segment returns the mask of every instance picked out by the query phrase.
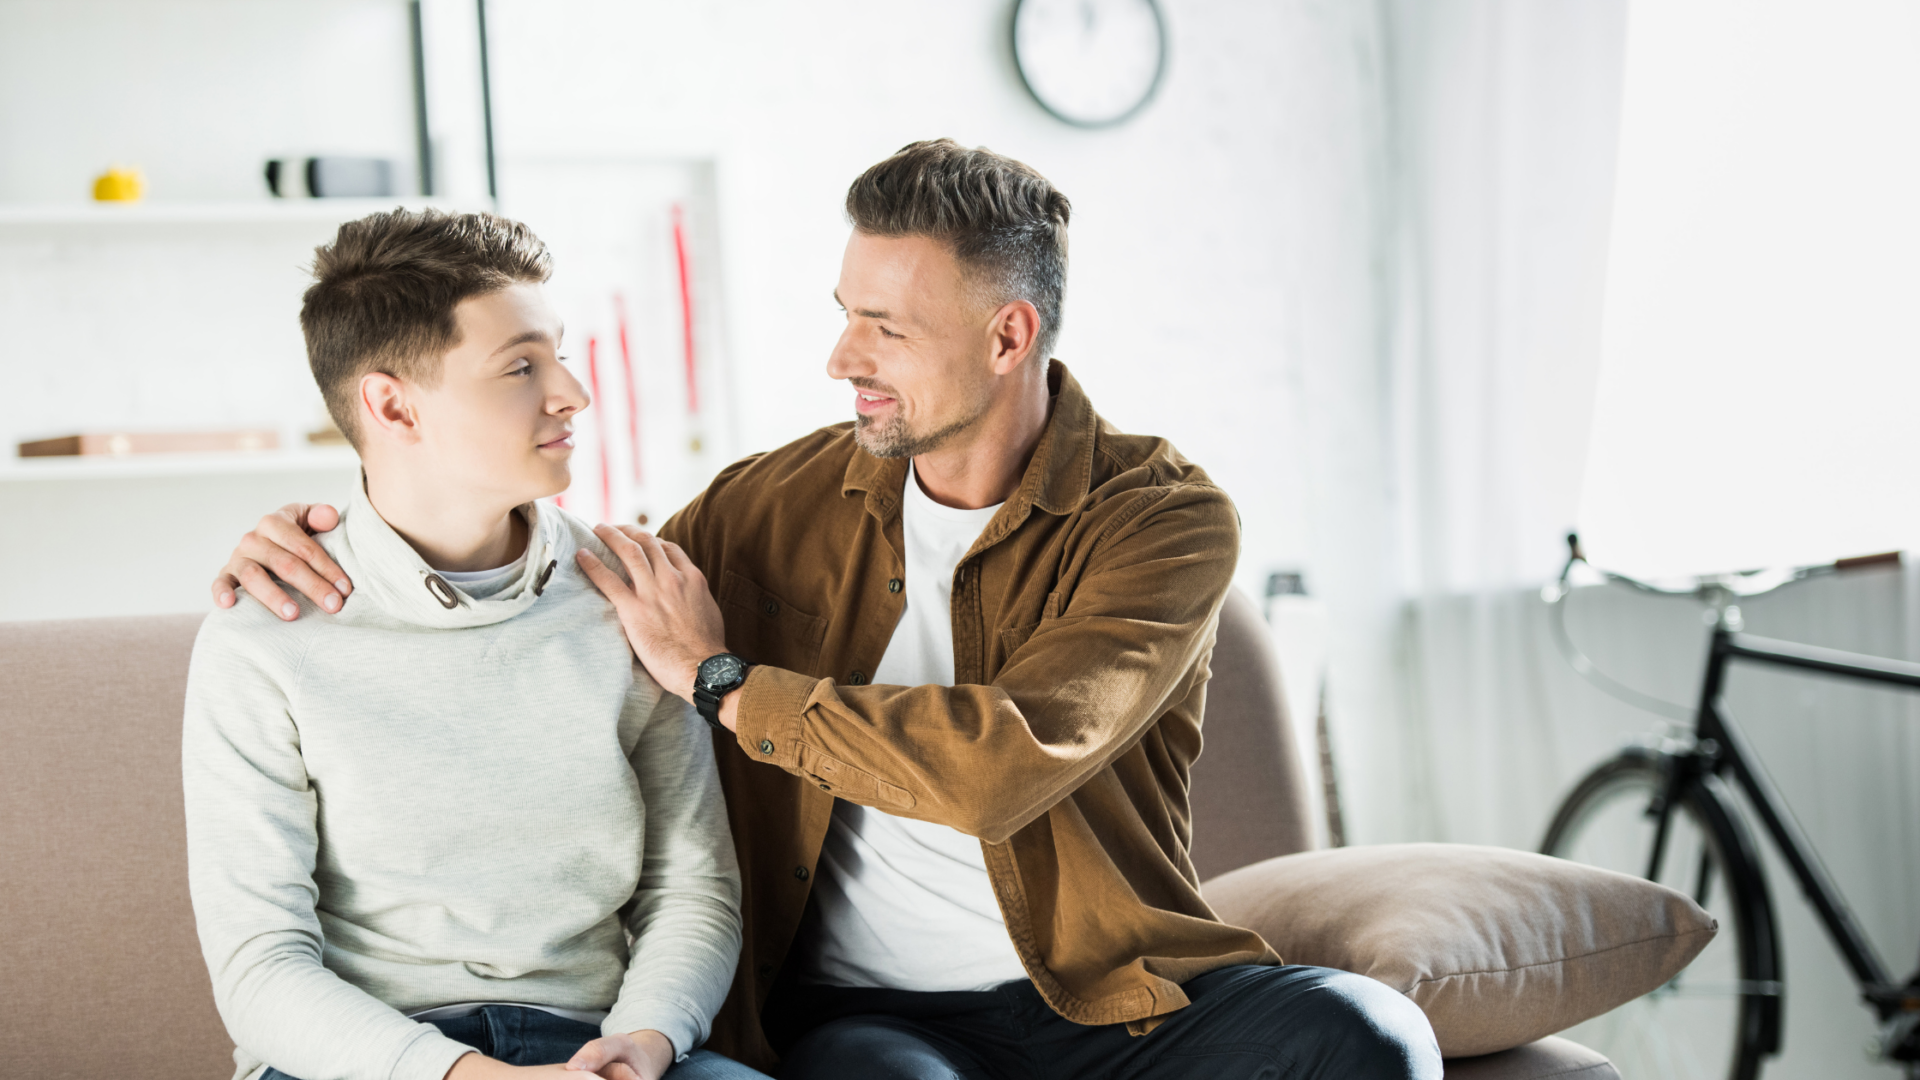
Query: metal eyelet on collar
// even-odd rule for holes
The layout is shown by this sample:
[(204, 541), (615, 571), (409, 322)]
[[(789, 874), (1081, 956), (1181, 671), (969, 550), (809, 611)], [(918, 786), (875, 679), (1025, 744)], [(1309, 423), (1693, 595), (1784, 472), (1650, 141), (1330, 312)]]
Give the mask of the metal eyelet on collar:
[(541, 596), (557, 567), (557, 560), (550, 560), (547, 566), (538, 577), (533, 590), (536, 597)]
[(460, 606), (459, 598), (450, 585), (436, 574), (428, 573), (425, 577), (425, 584), (428, 590), (444, 608), (451, 610)]

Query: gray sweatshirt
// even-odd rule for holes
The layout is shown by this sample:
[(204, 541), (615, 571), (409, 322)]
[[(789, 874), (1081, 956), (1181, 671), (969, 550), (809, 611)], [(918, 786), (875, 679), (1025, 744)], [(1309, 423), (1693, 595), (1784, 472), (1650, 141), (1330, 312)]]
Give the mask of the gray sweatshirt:
[(739, 876), (706, 728), (634, 662), (612, 607), (577, 570), (573, 553), (583, 546), (617, 566), (587, 526), (562, 510), (529, 504), (530, 546), (521, 578), (484, 600), (445, 585), (358, 492), (339, 527), (320, 540), (356, 584), (340, 615), (308, 607), (290, 624), (248, 599), (208, 617), (195, 644), (187, 690), (183, 754), (190, 885), (202, 947), (241, 1077), (267, 1063), (302, 1080), (440, 1080), (467, 1047), (402, 1014), (460, 1002), (513, 1002), (607, 1015), (602, 1031), (661, 1030), (682, 1056), (703, 1041), (734, 973), (740, 946)]

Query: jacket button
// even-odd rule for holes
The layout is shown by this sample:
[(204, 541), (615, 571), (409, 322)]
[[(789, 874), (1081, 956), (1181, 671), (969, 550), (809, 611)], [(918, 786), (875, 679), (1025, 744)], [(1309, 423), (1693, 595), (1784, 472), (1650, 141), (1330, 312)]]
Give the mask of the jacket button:
[(797, 866), (794, 871), (795, 878), (801, 881), (806, 881), (810, 875), (809, 870), (804, 866)]
[(903, 586), (902, 579), (894, 578), (889, 580), (888, 585), (888, 592), (896, 594), (900, 592)]
[(774, 964), (768, 963), (760, 963), (757, 968), (758, 975), (763, 979), (771, 978), (775, 972)]
[(768, 616), (775, 615), (779, 612), (779, 605), (776, 601), (768, 600), (763, 605), (763, 610)]
[(866, 684), (868, 680), (866, 674), (858, 670), (856, 670), (850, 673), (849, 682), (853, 685), (858, 686)]
[(770, 755), (774, 752), (774, 744), (769, 740), (763, 739), (759, 745), (759, 749), (763, 754)]

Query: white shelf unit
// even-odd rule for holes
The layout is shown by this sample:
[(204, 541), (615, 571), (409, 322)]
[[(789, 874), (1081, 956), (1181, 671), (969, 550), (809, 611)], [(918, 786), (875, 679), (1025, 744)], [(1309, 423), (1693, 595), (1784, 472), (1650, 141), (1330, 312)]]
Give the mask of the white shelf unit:
[[(467, 210), (465, 205), (415, 196), (372, 199), (248, 199), (231, 201), (0, 203), (0, 315), (23, 330), (22, 341), (0, 364), (0, 373), (19, 391), (0, 400), (0, 484), (68, 479), (98, 488), (100, 480), (137, 477), (161, 482), (220, 474), (269, 474), (349, 468), (355, 460), (345, 447), (311, 447), (302, 437), (324, 419), (306, 364), (296, 315), (315, 245), (331, 239), (337, 224), (393, 208)], [(16, 443), (88, 430), (212, 430), (277, 429), (283, 449), (275, 451), (70, 459), (16, 458)]]
[(396, 197), (383, 199), (267, 199), (239, 202), (160, 202), (116, 203), (86, 202), (0, 205), (0, 228), (27, 227), (201, 226), (254, 226), (336, 224), (399, 206), (417, 210), (430, 207), (450, 211), (476, 209), (446, 203)]
[(0, 559), (21, 571), (0, 595), (0, 620), (73, 618), (208, 610), (209, 583), (241, 536), (265, 514), (291, 502), (325, 502), (344, 507), (358, 479), (358, 460), (346, 447), (304, 448), (224, 454), (159, 454), (122, 458), (26, 459), (0, 462)]
[(325, 472), (357, 468), (358, 459), (350, 447), (333, 446), (277, 450), (245, 451), (214, 453), (163, 453), (119, 456), (69, 456), (0, 460), (0, 485), (24, 482), (77, 482), (134, 479), (168, 480), (179, 478), (247, 474)]

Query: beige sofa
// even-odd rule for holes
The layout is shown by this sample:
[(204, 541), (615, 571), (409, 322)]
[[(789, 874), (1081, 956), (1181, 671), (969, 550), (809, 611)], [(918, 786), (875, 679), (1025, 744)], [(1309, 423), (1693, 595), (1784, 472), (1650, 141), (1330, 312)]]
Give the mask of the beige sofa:
[[(0, 1073), (43, 1080), (139, 1077), (149, 1080), (213, 1080), (231, 1074), (230, 1043), (215, 1011), (195, 935), (186, 881), (179, 764), (181, 715), (188, 658), (200, 615), (0, 624), (0, 954)], [(1305, 788), (1264, 626), (1250, 601), (1236, 593), (1223, 616), (1206, 728), (1207, 749), (1194, 773), (1195, 862), (1204, 877), (1307, 847)], [(1451, 1080), (1618, 1077), (1603, 1057), (1563, 1040), (1546, 1039), (1516, 1050), (1447, 1063)]]

